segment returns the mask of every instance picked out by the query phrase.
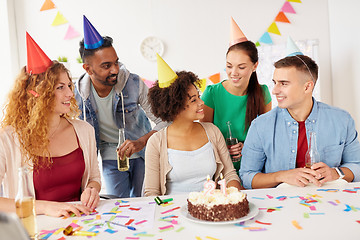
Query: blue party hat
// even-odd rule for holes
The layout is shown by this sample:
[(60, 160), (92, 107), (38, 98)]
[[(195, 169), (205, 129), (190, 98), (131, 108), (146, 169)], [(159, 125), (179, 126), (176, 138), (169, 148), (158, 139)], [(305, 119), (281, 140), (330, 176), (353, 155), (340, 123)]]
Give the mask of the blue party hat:
[(84, 36), (84, 45), (85, 49), (96, 49), (103, 45), (104, 40), (102, 37), (95, 28), (86, 17), (84, 14), (83, 18)]
[(289, 58), (289, 56), (304, 55), (300, 50), (296, 44), (295, 43), (290, 36), (288, 36), (287, 43), (287, 50), (286, 54)]

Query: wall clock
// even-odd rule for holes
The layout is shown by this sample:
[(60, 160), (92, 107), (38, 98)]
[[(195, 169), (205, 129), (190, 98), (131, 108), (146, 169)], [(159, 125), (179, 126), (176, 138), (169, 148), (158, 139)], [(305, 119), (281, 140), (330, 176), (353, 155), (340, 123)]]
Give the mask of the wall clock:
[(151, 36), (146, 38), (141, 42), (140, 49), (140, 51), (143, 57), (148, 60), (151, 61), (155, 61), (157, 60), (156, 55), (157, 52), (161, 57), (163, 55), (164, 51), (164, 43), (158, 38), (154, 36)]

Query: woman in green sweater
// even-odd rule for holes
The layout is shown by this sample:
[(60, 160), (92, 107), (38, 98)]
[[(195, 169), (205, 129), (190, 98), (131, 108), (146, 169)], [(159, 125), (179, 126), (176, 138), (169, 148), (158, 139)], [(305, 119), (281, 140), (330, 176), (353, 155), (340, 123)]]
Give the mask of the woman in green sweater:
[(237, 138), (238, 143), (229, 145), (229, 150), (235, 168), (238, 173), (240, 166), (241, 152), (251, 121), (259, 115), (271, 110), (271, 95), (266, 85), (260, 85), (257, 78), (256, 69), (258, 65), (258, 52), (254, 43), (248, 40), (243, 34), (240, 29), (238, 29), (243, 36), (234, 40), (228, 50), (226, 56), (226, 71), (228, 79), (216, 84), (208, 86), (201, 97), (205, 104), (204, 109), (205, 113), (204, 122), (212, 122), (220, 129), (225, 139), (228, 137), (228, 127), (227, 122), (231, 122), (232, 137)]

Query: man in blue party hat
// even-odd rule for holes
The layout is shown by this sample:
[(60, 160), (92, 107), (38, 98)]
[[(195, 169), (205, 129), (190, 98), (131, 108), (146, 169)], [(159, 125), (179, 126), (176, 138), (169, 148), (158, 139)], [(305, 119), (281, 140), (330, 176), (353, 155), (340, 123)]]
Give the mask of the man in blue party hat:
[(272, 92), (277, 98), (278, 106), (269, 112), (258, 117), (251, 124), (242, 152), (242, 159), (240, 171), (240, 176), (245, 188), (260, 188), (275, 187), (282, 183), (282, 185), (291, 185), (303, 187), (309, 185), (321, 186), (326, 183), (328, 185), (342, 184), (353, 181), (360, 181), (360, 147), (354, 121), (350, 115), (345, 111), (317, 101), (312, 96), (313, 91), (318, 77), (318, 66), (310, 57), (303, 55), (294, 42), (289, 37), (287, 57), (279, 60), (274, 64), (275, 68), (273, 76), (274, 87)]
[[(112, 45), (113, 40), (109, 37), (102, 37), (84, 15), (84, 38), (80, 43), (80, 54), (83, 60), (83, 67), (86, 73), (80, 77), (76, 84), (76, 89), (75, 93), (81, 112), (80, 118), (85, 120), (94, 126), (98, 149), (102, 158), (103, 172), (107, 193), (119, 197), (137, 197), (141, 196), (144, 176), (144, 148), (148, 139), (153, 133), (167, 125), (152, 114), (147, 99), (148, 88), (138, 75), (129, 72), (122, 63), (120, 63), (116, 52)], [(116, 160), (118, 157), (122, 159), (126, 155), (129, 159), (129, 169), (120, 171)], [(124, 131), (125, 135), (126, 141), (118, 145), (119, 141), (119, 130)], [(156, 124), (152, 131), (148, 117)]]

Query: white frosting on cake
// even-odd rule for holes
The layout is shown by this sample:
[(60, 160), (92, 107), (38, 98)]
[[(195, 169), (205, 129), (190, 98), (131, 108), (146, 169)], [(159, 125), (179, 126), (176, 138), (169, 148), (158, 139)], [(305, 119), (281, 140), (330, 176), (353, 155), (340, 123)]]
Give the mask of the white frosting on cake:
[(226, 191), (227, 195), (225, 196), (219, 189), (215, 189), (213, 193), (211, 194), (206, 195), (205, 196), (204, 191), (200, 192), (193, 192), (189, 193), (188, 199), (193, 205), (202, 204), (206, 205), (209, 207), (211, 207), (215, 205), (226, 204), (236, 204), (243, 201), (246, 197), (246, 194), (238, 190), (238, 189), (234, 187), (230, 187), (226, 189)]

